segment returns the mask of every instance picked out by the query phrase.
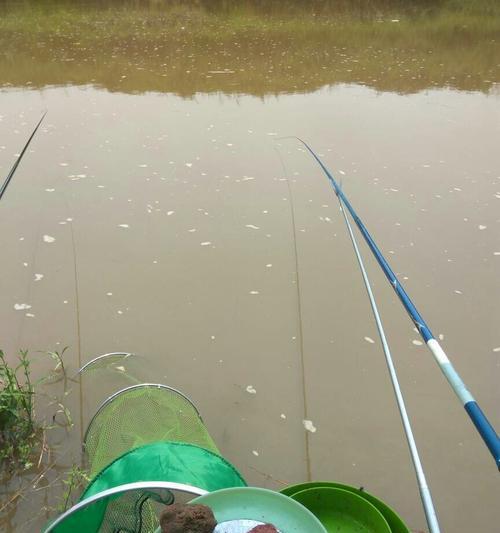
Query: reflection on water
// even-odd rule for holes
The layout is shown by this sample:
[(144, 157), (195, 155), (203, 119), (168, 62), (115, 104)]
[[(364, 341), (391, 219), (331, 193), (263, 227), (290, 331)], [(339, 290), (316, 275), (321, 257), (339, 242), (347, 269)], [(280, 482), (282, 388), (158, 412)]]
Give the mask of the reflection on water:
[(262, 95), (311, 91), (323, 86), (341, 83), (356, 83), (368, 85), (382, 91), (413, 92), (433, 87), (450, 87), (466, 90), (489, 91), (500, 78), (500, 18), (491, 16), (480, 4), (473, 12), (442, 10), (433, 11), (375, 10), (369, 1), (365, 10), (318, 9), (318, 3), (290, 4), (270, 12), (257, 9), (260, 3), (244, 2), (233, 3), (231, 9), (218, 9), (226, 3), (216, 3), (208, 10), (209, 3), (178, 4), (120, 3), (106, 2), (103, 6), (81, 2), (39, 4), (26, 3), (4, 5), (0, 22), (0, 41), (3, 53), (0, 59), (0, 86), (36, 87), (71, 84), (93, 85), (113, 91), (134, 92), (156, 91), (188, 96), (201, 92)]

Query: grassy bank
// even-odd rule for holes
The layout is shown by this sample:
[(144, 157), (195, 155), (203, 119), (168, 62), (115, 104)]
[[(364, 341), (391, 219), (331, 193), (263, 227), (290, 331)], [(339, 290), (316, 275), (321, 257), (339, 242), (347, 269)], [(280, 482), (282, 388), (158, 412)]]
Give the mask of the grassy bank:
[[(32, 354), (22, 350), (17, 357), (8, 357), (0, 349), (0, 531), (17, 531), (20, 517), (22, 522), (45, 521), (49, 514), (63, 511), (79, 493), (78, 489), (87, 478), (84, 471), (71, 460), (68, 465), (68, 436), (73, 424), (70, 411), (67, 406), (70, 391), (63, 360), (63, 352), (37, 353), (38, 357), (51, 358), (55, 365), (42, 377), (33, 378), (31, 368)], [(16, 517), (17, 506), (35, 501), (39, 504), (33, 504), (29, 516)]]
[(43, 87), (47, 85), (92, 84), (116, 91), (139, 92), (147, 90), (173, 92), (185, 96), (200, 92), (249, 93), (259, 95), (306, 91), (334, 83), (362, 83), (380, 90), (412, 92), (431, 87), (447, 86), (467, 90), (489, 90), (500, 78), (498, 60), (500, 53), (500, 3), (488, 0), (468, 3), (462, 0), (444, 0), (440, 2), (371, 1), (319, 3), (277, 2), (224, 2), (113, 2), (109, 3), (47, 2), (3, 4), (0, 22), (0, 41), (4, 54), (0, 62), (0, 85)]

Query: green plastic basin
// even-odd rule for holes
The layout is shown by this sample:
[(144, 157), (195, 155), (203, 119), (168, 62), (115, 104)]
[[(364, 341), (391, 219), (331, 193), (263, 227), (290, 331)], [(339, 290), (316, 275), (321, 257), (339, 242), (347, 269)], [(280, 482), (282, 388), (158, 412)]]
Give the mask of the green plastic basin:
[(329, 487), (342, 489), (356, 494), (369, 502), (378, 509), (378, 511), (382, 514), (389, 525), (391, 533), (411, 533), (408, 527), (394, 510), (381, 500), (366, 491), (344, 484), (326, 481), (322, 481), (318, 482), (311, 482), (293, 485), (281, 490), (281, 493), (291, 497), (296, 493), (310, 488)]
[[(219, 524), (226, 522), (245, 520), (252, 520), (262, 523), (271, 523), (282, 533), (327, 533), (327, 529), (322, 525), (321, 520), (305, 507), (301, 505), (296, 501), (277, 492), (265, 489), (252, 487), (239, 487), (218, 490), (193, 499), (190, 503), (207, 505), (211, 508)], [(233, 527), (226, 530), (232, 531)]]
[(357, 533), (391, 533), (391, 528), (381, 513), (369, 502), (355, 493), (338, 488), (326, 487), (315, 487), (303, 490), (292, 495), (291, 498), (300, 503), (312, 512), (320, 521), (328, 532)]

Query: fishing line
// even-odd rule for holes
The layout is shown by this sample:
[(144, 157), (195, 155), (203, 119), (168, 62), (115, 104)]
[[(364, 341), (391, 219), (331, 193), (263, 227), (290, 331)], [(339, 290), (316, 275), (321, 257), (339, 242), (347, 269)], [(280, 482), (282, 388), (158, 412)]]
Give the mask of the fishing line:
[[(303, 404), (304, 420), (309, 420), (306, 392), (305, 361), (304, 354), (304, 339), (302, 323), (302, 312), (300, 288), (300, 283), (298, 257), (297, 240), (293, 195), (285, 164), (280, 152), (275, 145), (275, 149), (280, 160), (287, 185), (290, 201), (289, 200), (291, 220), (293, 231), (293, 240), (295, 267), (295, 282), (297, 294), (297, 305), (299, 337), (300, 354), (301, 372), (302, 376)], [(306, 428), (305, 435), (306, 461), (307, 475), (307, 480), (311, 482), (312, 478), (310, 452), (309, 432)]]

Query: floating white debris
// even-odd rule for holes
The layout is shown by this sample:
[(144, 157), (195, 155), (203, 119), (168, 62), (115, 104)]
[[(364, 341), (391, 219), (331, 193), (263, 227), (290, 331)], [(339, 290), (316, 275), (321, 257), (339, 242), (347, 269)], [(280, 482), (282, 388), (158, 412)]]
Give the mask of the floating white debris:
[(480, 225), (478, 226), (479, 230), (484, 230), (488, 227), (485, 225)]
[(192, 166), (192, 163), (185, 163), (185, 166), (189, 168), (193, 167)]
[(248, 292), (250, 293), (248, 294), (254, 295), (258, 295), (259, 293), (259, 291), (253, 290)]
[(47, 192), (53, 192), (56, 190), (53, 188), (48, 188), (44, 190)]
[(248, 224), (244, 226), (247, 228), (254, 229), (256, 230), (261, 229), (257, 226), (252, 224)]
[(68, 166), (68, 163), (64, 162), (62, 162), (58, 164), (62, 167), (64, 167)]
[(125, 372), (125, 367), (121, 366), (117, 366), (116, 368), (115, 366), (116, 370), (123, 372)]
[(371, 343), (372, 344), (376, 342), (371, 338), (366, 336), (365, 335), (364, 340), (367, 341), (369, 343)]
[(148, 165), (146, 164), (139, 164), (138, 166), (141, 168), (147, 168)]
[(497, 251), (492, 254), (495, 256), (500, 256), (500, 251)]
[(44, 275), (43, 274), (35, 273), (35, 281), (41, 281), (39, 280), (43, 279)]
[(27, 262), (23, 262), (23, 266), (26, 267), (28, 266), (28, 263)]
[(48, 235), (44, 235), (43, 237), (43, 241), (47, 243), (53, 243), (56, 239), (53, 237)]
[(25, 316), (31, 318), (35, 317), (36, 316), (32, 313), (26, 313)]
[(117, 313), (121, 315), (123, 314), (123, 311), (122, 310), (118, 310)]
[(24, 310), (31, 309), (32, 306), (28, 304), (24, 303), (19, 304), (17, 303), (15, 304), (14, 305), (14, 309), (17, 310)]
[(107, 292), (106, 294), (107, 296), (111, 296), (114, 294), (111, 292)]
[(125, 228), (129, 228), (129, 225), (127, 224), (119, 224), (118, 227)]
[(423, 345), (423, 342), (419, 340), (415, 340), (417, 339), (413, 340), (412, 339), (412, 344), (417, 345), (415, 346), (419, 346)]
[(250, 385), (246, 387), (246, 391), (250, 394), (256, 394), (257, 391), (256, 390), (252, 385)]
[(441, 332), (438, 336), (439, 340), (442, 340), (440, 341), (444, 340), (444, 336)]
[(68, 304), (68, 300), (64, 300), (63, 303), (64, 304)]
[(215, 340), (216, 337), (213, 335), (211, 336), (211, 340)]
[(500, 347), (495, 347), (497, 348), (493, 348), (493, 352), (500, 352)]
[(271, 136), (275, 136), (278, 134), (274, 132), (268, 132), (267, 135)]
[(259, 452), (255, 450), (254, 451), (253, 449), (252, 454), (257, 457), (259, 456)]
[(346, 173), (342, 170), (339, 169), (338, 171), (341, 175), (345, 175)]
[(454, 294), (455, 293), (460, 295), (463, 294), (462, 291), (458, 290), (454, 290)]
[(316, 428), (311, 420), (303, 420), (303, 424), (305, 429), (310, 432), (314, 434), (317, 430), (317, 428)]
[(203, 246), (208, 246), (212, 244), (210, 241), (203, 241), (205, 242), (201, 242), (200, 245)]
[(267, 263), (269, 264), (266, 264), (266, 268), (271, 268), (273, 265), (271, 263)]
[(286, 416), (283, 412), (281, 415), (280, 413), (280, 418), (284, 420), (286, 419)]
[(176, 212), (174, 211), (168, 211), (167, 214), (167, 216), (170, 216), (174, 214)]
[(196, 228), (192, 228), (187, 231), (192, 233), (197, 231), (197, 230)]

